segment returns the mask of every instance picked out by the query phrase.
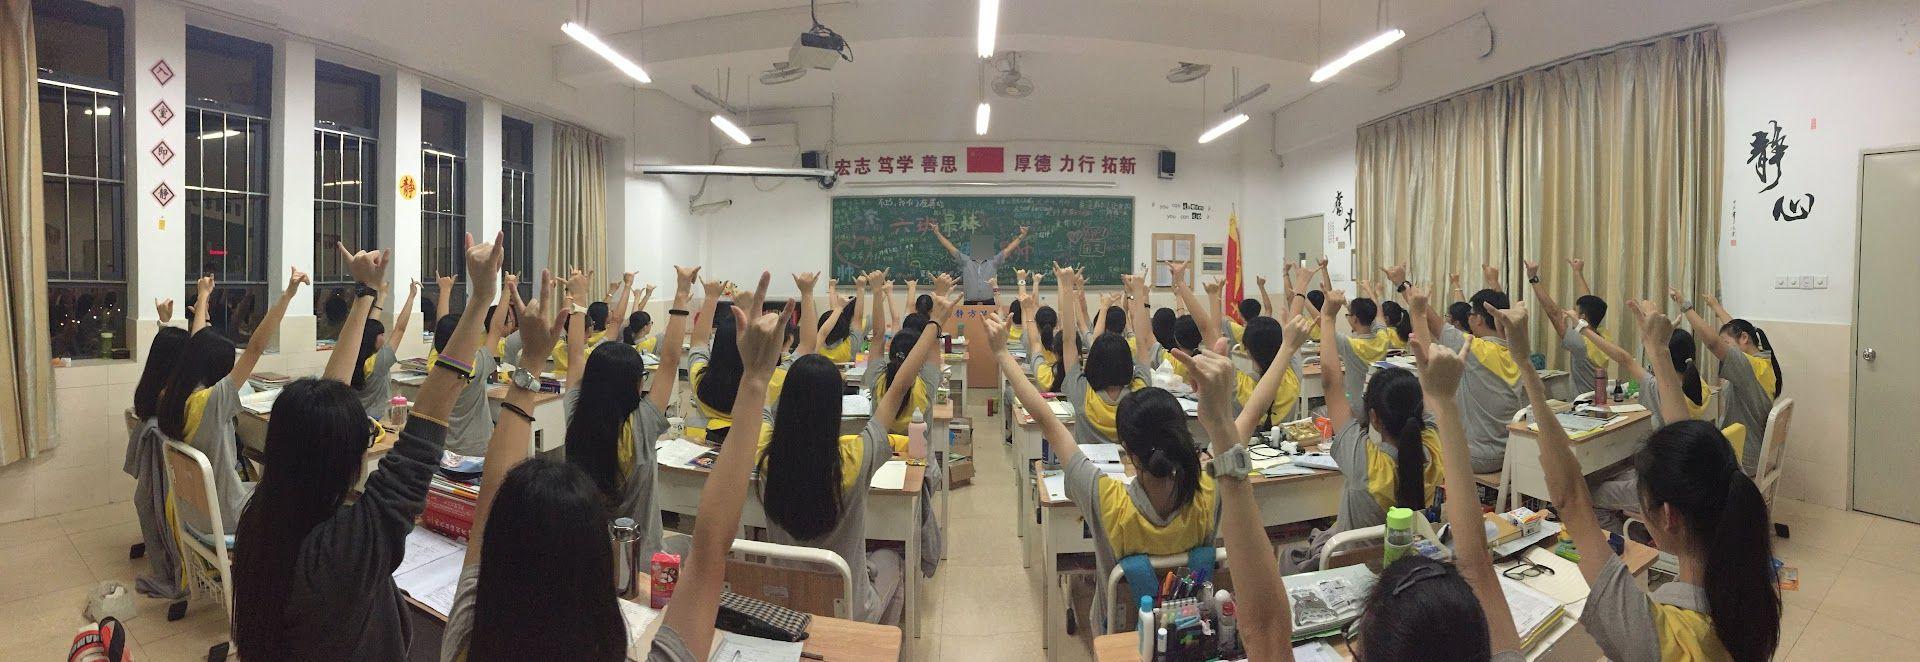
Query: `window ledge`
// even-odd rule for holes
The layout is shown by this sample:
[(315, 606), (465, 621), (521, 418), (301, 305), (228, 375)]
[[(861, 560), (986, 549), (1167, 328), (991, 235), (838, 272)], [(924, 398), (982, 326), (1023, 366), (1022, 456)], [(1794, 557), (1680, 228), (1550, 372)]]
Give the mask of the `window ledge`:
[(114, 359), (89, 358), (85, 359), (54, 359), (53, 364), (55, 368), (79, 368), (109, 366), (132, 364), (138, 363), (137, 359)]

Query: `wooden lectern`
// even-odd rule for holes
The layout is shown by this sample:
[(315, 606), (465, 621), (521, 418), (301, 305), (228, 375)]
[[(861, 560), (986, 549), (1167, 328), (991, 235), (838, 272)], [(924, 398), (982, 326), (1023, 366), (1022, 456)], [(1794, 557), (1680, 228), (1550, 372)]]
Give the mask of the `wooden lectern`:
[[(966, 380), (970, 386), (988, 386), (998, 383), (998, 368), (994, 357), (986, 347), (975, 348), (970, 343), (966, 348)], [(946, 331), (957, 340), (964, 336), (961, 326), (971, 319), (978, 318), (1001, 311), (1000, 307), (993, 305), (962, 305), (955, 308), (954, 328)]]

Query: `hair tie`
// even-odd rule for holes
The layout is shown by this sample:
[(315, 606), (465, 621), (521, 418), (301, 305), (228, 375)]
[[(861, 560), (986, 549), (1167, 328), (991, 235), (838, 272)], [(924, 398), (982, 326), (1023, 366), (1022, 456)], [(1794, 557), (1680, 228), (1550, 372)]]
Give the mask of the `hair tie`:
[(1390, 596), (1397, 596), (1414, 585), (1422, 581), (1445, 576), (1445, 572), (1440, 565), (1424, 565), (1411, 571), (1398, 582), (1390, 591)]

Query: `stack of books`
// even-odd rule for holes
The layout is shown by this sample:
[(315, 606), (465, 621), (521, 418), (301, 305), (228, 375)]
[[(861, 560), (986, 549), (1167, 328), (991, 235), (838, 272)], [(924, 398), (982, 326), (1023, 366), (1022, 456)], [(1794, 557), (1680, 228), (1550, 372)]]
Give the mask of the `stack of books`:
[(282, 388), (291, 382), (293, 378), (285, 374), (276, 372), (255, 371), (247, 381), (256, 391), (264, 391)]
[(1565, 617), (1566, 613), (1562, 604), (1547, 594), (1524, 583), (1500, 576), (1500, 582), (1521, 641), (1521, 651), (1530, 650)]
[(425, 510), (420, 519), (420, 526), (460, 542), (466, 541), (473, 524), (477, 504), (478, 490), (477, 481), (459, 481), (437, 474), (431, 479)]
[(430, 366), (425, 357), (416, 357), (398, 361), (396, 365), (397, 369), (410, 372), (425, 373), (429, 372)]

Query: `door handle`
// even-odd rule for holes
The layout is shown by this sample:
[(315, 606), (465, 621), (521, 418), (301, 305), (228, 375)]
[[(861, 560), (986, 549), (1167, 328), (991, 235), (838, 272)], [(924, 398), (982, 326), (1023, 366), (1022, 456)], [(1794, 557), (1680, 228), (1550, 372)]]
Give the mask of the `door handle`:
[(1865, 348), (1861, 350), (1861, 355), (1862, 359), (1868, 362), (1873, 362), (1877, 357), (1877, 351), (1873, 348)]

